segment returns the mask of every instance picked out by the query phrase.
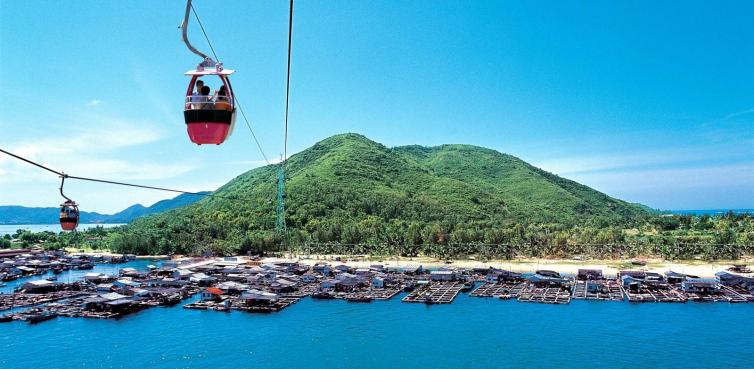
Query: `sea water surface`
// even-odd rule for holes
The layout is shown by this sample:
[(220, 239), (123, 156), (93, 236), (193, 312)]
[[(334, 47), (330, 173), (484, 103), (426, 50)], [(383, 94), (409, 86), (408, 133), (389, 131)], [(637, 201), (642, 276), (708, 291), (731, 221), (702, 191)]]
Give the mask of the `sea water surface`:
[[(181, 305), (150, 309), (119, 320), (99, 320), (60, 318), (34, 325), (18, 322), (0, 324), (0, 368), (375, 368), (513, 368), (536, 367), (581, 368), (754, 368), (754, 304), (702, 303), (677, 304), (573, 301), (570, 305), (546, 305), (472, 297), (462, 293), (452, 305), (429, 305), (400, 303), (400, 295), (388, 301), (364, 304), (306, 299), (278, 313), (268, 314), (228, 313), (182, 309)], [(140, 260), (127, 265), (143, 267), (149, 262)]]
[[(14, 225), (8, 225), (0, 224), (0, 236), (7, 234), (13, 235), (19, 229), (27, 230), (33, 232), (37, 232), (50, 231), (56, 233), (61, 232), (60, 224), (57, 223), (53, 224), (36, 224)], [(109, 228), (122, 225), (124, 224), (111, 224), (80, 224), (76, 227), (78, 231), (99, 227)]]
[(142, 271), (146, 271), (148, 265), (161, 266), (161, 260), (155, 260), (141, 259), (126, 263), (114, 264), (94, 264), (93, 269), (85, 270), (72, 270), (64, 271), (57, 275), (50, 271), (40, 275), (17, 279), (12, 281), (2, 282), (4, 285), (0, 287), (0, 293), (12, 293), (15, 288), (20, 286), (29, 281), (39, 279), (45, 279), (51, 277), (56, 277), (58, 282), (70, 283), (75, 281), (82, 280), (87, 273), (102, 273), (106, 274), (117, 275), (120, 269), (128, 267), (132, 267)]

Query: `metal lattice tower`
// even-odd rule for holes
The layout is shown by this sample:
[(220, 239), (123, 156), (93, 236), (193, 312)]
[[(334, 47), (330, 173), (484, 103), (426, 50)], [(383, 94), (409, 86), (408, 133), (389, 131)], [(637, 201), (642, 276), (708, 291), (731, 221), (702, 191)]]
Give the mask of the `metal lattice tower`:
[(277, 194), (276, 222), (276, 230), (279, 232), (284, 233), (286, 230), (285, 212), (284, 203), (284, 163), (280, 163), (278, 167), (277, 174), (278, 179)]

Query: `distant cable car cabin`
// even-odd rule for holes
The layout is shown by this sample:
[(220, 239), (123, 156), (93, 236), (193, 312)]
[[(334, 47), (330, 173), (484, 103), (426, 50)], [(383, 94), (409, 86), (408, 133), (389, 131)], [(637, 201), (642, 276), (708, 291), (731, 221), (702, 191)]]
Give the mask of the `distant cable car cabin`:
[[(213, 67), (204, 69), (201, 64), (196, 70), (190, 70), (184, 74), (192, 76), (186, 93), (184, 115), (188, 133), (192, 142), (198, 144), (221, 144), (231, 135), (235, 124), (236, 112), (235, 99), (229, 77), (234, 71), (222, 68), (222, 63), (216, 63)], [(200, 91), (195, 91), (197, 81), (204, 76), (216, 80), (210, 76), (218, 76), (221, 84), (214, 95), (204, 94)], [(206, 78), (201, 80), (206, 88), (213, 84)]]
[(61, 205), (60, 214), (60, 223), (63, 230), (68, 231), (73, 231), (77, 226), (79, 222), (79, 212), (77, 204), (73, 200), (68, 200)]

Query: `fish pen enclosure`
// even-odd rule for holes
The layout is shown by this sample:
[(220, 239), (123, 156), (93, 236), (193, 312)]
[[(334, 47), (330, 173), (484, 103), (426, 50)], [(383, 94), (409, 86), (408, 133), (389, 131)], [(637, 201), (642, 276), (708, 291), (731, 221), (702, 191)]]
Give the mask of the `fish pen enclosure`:
[(518, 298), (521, 292), (526, 285), (526, 282), (504, 282), (500, 283), (484, 283), (470, 294), (470, 296), (477, 297), (493, 297), (503, 299), (513, 299)]
[(571, 300), (571, 294), (569, 290), (560, 286), (547, 286), (539, 287), (533, 284), (528, 284), (521, 292), (517, 300), (521, 302), (529, 302), (553, 304), (568, 304)]
[(417, 288), (402, 299), (403, 302), (432, 304), (447, 304), (451, 303), (464, 287), (463, 283), (455, 282), (431, 282)]

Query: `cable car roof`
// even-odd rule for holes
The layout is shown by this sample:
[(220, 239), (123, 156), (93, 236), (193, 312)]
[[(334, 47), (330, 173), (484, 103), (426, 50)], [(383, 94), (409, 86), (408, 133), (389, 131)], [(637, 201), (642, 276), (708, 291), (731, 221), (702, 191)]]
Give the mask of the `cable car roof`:
[(224, 69), (220, 71), (218, 71), (214, 68), (207, 68), (201, 71), (197, 70), (190, 70), (184, 73), (184, 75), (192, 75), (190, 76), (197, 75), (229, 75), (235, 72), (234, 70), (228, 69)]

